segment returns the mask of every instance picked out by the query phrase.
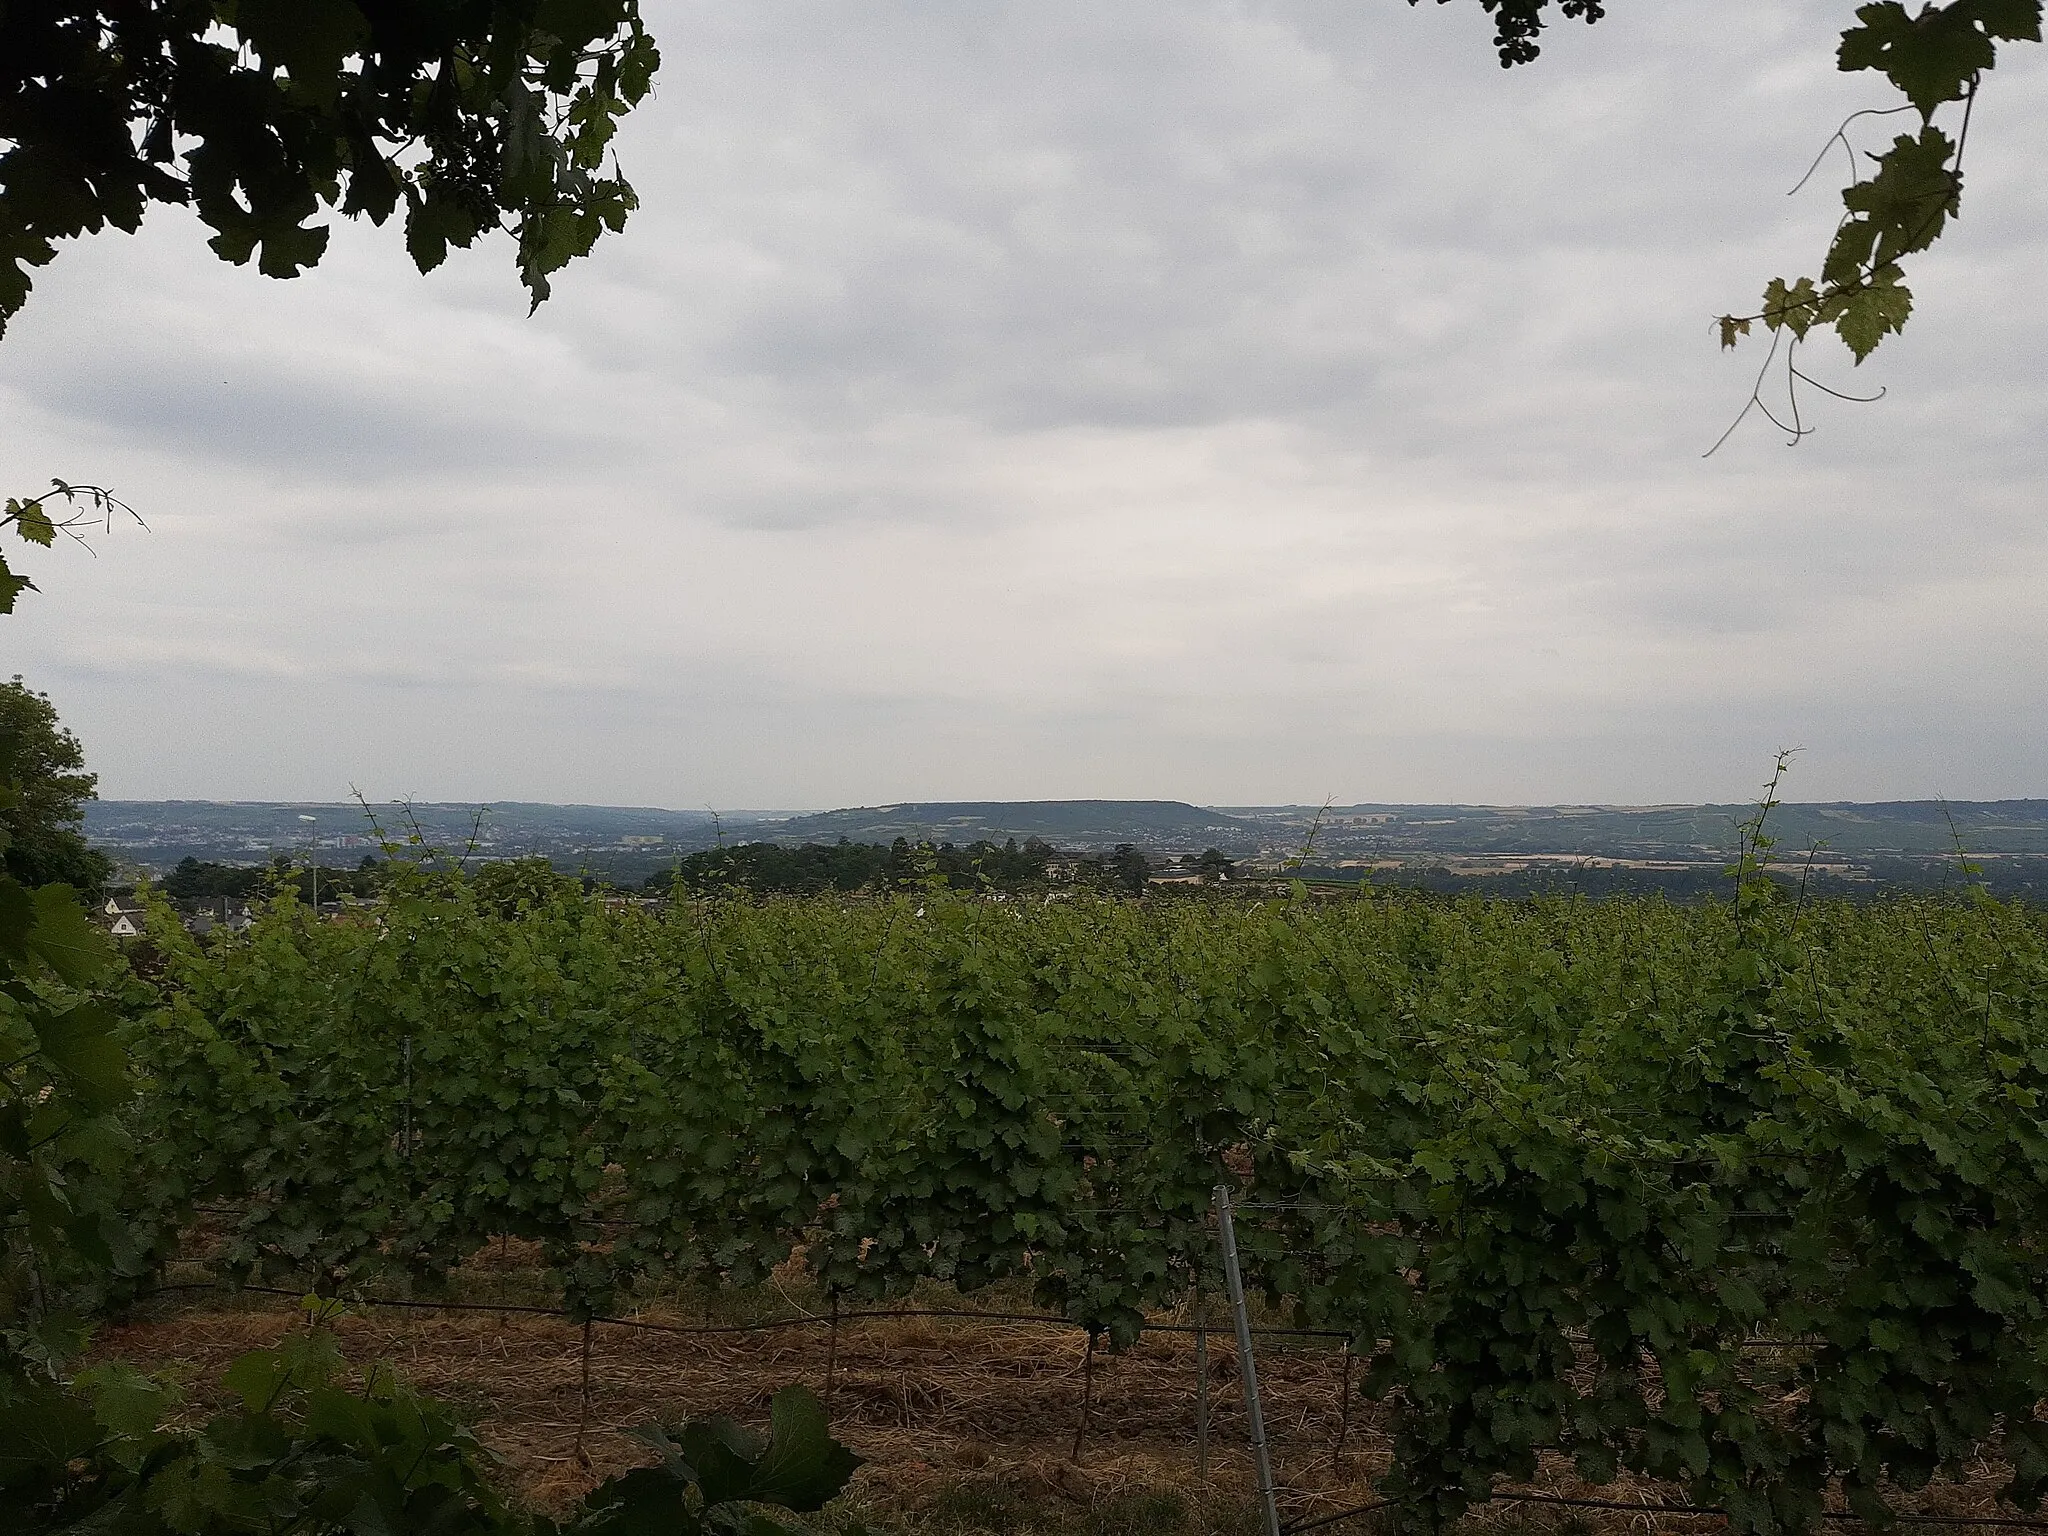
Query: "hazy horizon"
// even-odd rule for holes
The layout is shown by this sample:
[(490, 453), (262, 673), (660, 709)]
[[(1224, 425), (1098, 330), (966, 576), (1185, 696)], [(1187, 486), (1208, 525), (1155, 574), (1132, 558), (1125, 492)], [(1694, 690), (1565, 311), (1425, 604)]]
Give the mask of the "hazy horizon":
[[(664, 815), (693, 815), (706, 819), (793, 819), (842, 812), (982, 806), (1021, 807), (1063, 805), (1175, 805), (1218, 812), (1286, 810), (1312, 812), (1325, 806), (1318, 801), (1196, 802), (1151, 797), (1111, 798), (1102, 797), (987, 799), (884, 800), (854, 804), (765, 807), (726, 807), (490, 798), (476, 800), (404, 797), (382, 802), (370, 801), (371, 812), (405, 804), (440, 807), (525, 807), (621, 812), (644, 811)], [(1756, 800), (1604, 802), (1593, 801), (1508, 802), (1363, 800), (1328, 803), (1329, 811), (1393, 809), (1543, 810), (1570, 809), (1644, 811), (1751, 806)], [(224, 807), (325, 807), (355, 811), (358, 803), (350, 800), (255, 797), (227, 799), (200, 797), (95, 797), (88, 805), (198, 805)], [(1880, 800), (1816, 800), (1789, 797), (1777, 802), (1783, 806), (2031, 805), (2048, 803), (2048, 795), (1963, 800), (1955, 797), (1909, 797)]]

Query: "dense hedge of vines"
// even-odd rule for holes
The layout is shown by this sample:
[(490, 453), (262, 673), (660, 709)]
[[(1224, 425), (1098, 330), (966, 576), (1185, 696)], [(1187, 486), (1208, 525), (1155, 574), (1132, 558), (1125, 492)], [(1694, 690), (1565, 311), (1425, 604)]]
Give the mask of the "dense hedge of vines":
[(1212, 1262), (1211, 1188), (1237, 1185), (1252, 1275), (1313, 1323), (1349, 1330), (1393, 1412), (1398, 1454), (1385, 1486), (1414, 1524), (1438, 1525), (1555, 1450), (1597, 1482), (1625, 1467), (1675, 1481), (1748, 1533), (1809, 1529), (1829, 1495), (1878, 1520), (1890, 1495), (1996, 1448), (2013, 1468), (2009, 1497), (2029, 1505), (2048, 1481), (2048, 1186), (2048, 922), (2040, 910), (1963, 898), (1858, 906), (1797, 901), (1756, 877), (1723, 905), (1359, 899), (1164, 905), (963, 901), (704, 903), (616, 913), (572, 893), (493, 903), (472, 886), (420, 876), (360, 923), (316, 923), (287, 900), (242, 938), (199, 941), (160, 925), (156, 1008), (140, 1041), (149, 1196), (167, 1229), (200, 1204), (226, 1206), (230, 1265), (330, 1291), (437, 1278), (500, 1233), (540, 1243), (572, 1309), (602, 1310), (654, 1279), (752, 1283), (794, 1253), (841, 1297), (885, 1297), (927, 1278), (969, 1289), (1010, 1275), (1118, 1342), (1185, 1295)]

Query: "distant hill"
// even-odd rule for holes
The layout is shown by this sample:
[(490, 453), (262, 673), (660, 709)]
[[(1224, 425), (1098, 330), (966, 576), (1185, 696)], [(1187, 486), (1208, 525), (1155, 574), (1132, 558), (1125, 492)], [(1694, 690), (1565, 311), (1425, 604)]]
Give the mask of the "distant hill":
[[(1339, 807), (1226, 807), (1229, 815), (1263, 832), (1271, 845), (1302, 837), (1320, 814), (1316, 845), (1323, 852), (1512, 854), (1538, 853), (1609, 857), (1725, 857), (1736, 849), (1739, 827), (1756, 814), (1754, 805), (1644, 806), (1572, 805), (1525, 807), (1363, 804)], [(1889, 854), (1920, 857), (1953, 855), (1958, 846), (1972, 855), (2048, 855), (2048, 799), (1987, 802), (1808, 803), (1780, 805), (1768, 825), (1782, 857), (1815, 847), (1845, 855)]]
[(1197, 849), (1222, 842), (1242, 843), (1256, 835), (1256, 828), (1234, 817), (1178, 801), (1126, 800), (1062, 800), (1058, 801), (909, 803), (837, 810), (764, 823), (747, 830), (777, 842), (820, 841), (891, 842), (896, 838), (962, 843), (1038, 837), (1063, 848), (1094, 850), (1130, 843), (1149, 848)]
[(415, 827), (429, 845), (459, 853), (472, 846), (482, 858), (544, 855), (572, 867), (594, 855), (700, 848), (714, 839), (710, 815), (653, 808), (573, 806), (511, 802), (483, 806), (448, 803), (372, 806), (369, 813), (353, 802), (92, 801), (86, 805), (85, 831), (94, 844), (137, 864), (164, 870), (185, 857), (230, 862), (262, 862), (278, 851), (303, 856), (317, 844), (323, 863), (352, 863), (378, 847), (378, 833), (403, 843)]
[[(719, 823), (702, 811), (506, 802), (483, 806), (431, 803), (373, 808), (385, 832), (402, 840), (415, 822), (428, 844), (489, 859), (543, 854), (563, 869), (635, 884), (685, 854), (722, 842), (837, 843), (1024, 841), (1035, 836), (1069, 851), (1095, 852), (1130, 842), (1155, 855), (1217, 850), (1271, 868), (1307, 849), (1315, 866), (1338, 873), (1369, 868), (1440, 869), (1459, 876), (1512, 872), (1531, 859), (1672, 864), (1717, 878), (1754, 807), (1740, 805), (1658, 806), (1568, 805), (1523, 807), (1383, 804), (1204, 807), (1167, 800), (1057, 800), (1012, 802), (912, 802), (784, 816), (732, 815)], [(2048, 877), (2048, 799), (1989, 802), (1812, 803), (1781, 805), (1770, 820), (1780, 859), (1801, 858), (1818, 846), (1817, 867), (1847, 881), (1919, 884), (1948, 880), (1958, 844), (1971, 857), (2002, 862), (2004, 880), (2030, 889)], [(253, 864), (284, 851), (301, 858), (317, 843), (322, 863), (352, 865), (377, 846), (368, 816), (354, 803), (102, 801), (87, 806), (86, 834), (120, 860), (163, 872), (184, 857)]]

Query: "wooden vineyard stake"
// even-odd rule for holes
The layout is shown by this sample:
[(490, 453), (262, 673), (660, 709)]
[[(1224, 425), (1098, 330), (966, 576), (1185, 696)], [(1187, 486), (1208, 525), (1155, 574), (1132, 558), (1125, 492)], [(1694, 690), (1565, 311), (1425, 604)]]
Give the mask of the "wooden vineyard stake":
[(590, 1462), (584, 1445), (590, 1413), (590, 1380), (592, 1321), (587, 1317), (581, 1325), (580, 1407), (574, 1454), (579, 1465), (587, 1466)]
[(1354, 1356), (1351, 1340), (1346, 1338), (1343, 1349), (1343, 1366), (1340, 1393), (1340, 1424), (1335, 1456), (1341, 1458), (1345, 1451), (1348, 1439), (1351, 1410), (1351, 1390)]
[(1198, 1382), (1197, 1423), (1198, 1474), (1205, 1483), (1209, 1475), (1209, 1441), (1210, 1421), (1208, 1340), (1199, 1281), (1197, 1277), (1193, 1292)]
[(829, 1409), (833, 1396), (836, 1374), (836, 1360), (840, 1321), (840, 1299), (836, 1290), (831, 1293), (830, 1302), (831, 1309), (828, 1339), (828, 1354), (824, 1393), (825, 1404)]
[(1079, 1465), (1085, 1435), (1091, 1423), (1095, 1358), (1098, 1334), (1098, 1330), (1091, 1326), (1088, 1330), (1083, 1375), (1084, 1395), (1081, 1415), (1076, 1431), (1070, 1455), (1070, 1461)]

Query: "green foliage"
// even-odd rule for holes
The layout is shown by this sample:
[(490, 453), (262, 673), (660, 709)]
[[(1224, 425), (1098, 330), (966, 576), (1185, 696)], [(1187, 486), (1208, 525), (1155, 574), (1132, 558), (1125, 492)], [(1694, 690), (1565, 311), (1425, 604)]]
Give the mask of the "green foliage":
[[(130, 1138), (118, 1114), (130, 1090), (122, 1045), (116, 958), (107, 939), (88, 922), (77, 892), (62, 883), (30, 887), (13, 873), (17, 825), (35, 839), (47, 831), (36, 815), (60, 813), (66, 787), (65, 764), (76, 764), (76, 743), (58, 731), (45, 699), (16, 687), (0, 694), (0, 725), (8, 729), (8, 748), (0, 758), (0, 884), (0, 1390), (62, 1360), (83, 1336), (84, 1318), (111, 1282), (140, 1270), (142, 1254), (119, 1210)], [(23, 781), (23, 771), (59, 782)]]
[(535, 857), (497, 861), (483, 865), (474, 875), (473, 886), (478, 898), (484, 905), (508, 917), (543, 909), (554, 901), (583, 894), (583, 883), (574, 877), (558, 874), (547, 857)]
[[(50, 548), (59, 532), (78, 537), (77, 530), (82, 523), (105, 521), (109, 526), (116, 510), (134, 516), (132, 510), (102, 487), (52, 480), (52, 490), (38, 497), (8, 498), (0, 506), (0, 534), (11, 527), (24, 543)], [(11, 614), (21, 593), (36, 590), (32, 580), (14, 571), (0, 553), (0, 617)], [(4, 36), (5, 16), (0, 14), (0, 36)], [(4, 329), (5, 310), (0, 310), (0, 329)]]
[(487, 1459), (478, 1443), (438, 1405), (415, 1394), (387, 1370), (373, 1368), (357, 1392), (338, 1384), (342, 1361), (332, 1333), (316, 1325), (275, 1349), (246, 1354), (232, 1364), (223, 1381), (239, 1402), (194, 1430), (165, 1430), (168, 1395), (132, 1371), (101, 1367), (67, 1388), (46, 1381), (15, 1392), (0, 1436), (0, 1508), (21, 1533), (108, 1531), (150, 1536), (226, 1536), (247, 1531), (388, 1532), (395, 1536), (512, 1532), (517, 1526), (486, 1482)]
[(1978, 75), (1995, 66), (1997, 41), (2040, 41), (2042, 7), (2038, 0), (1952, 0), (1946, 4), (1924, 4), (1916, 16), (1897, 0), (1879, 0), (1857, 8), (1858, 25), (1843, 32), (1839, 55), (1839, 67), (1846, 72), (1873, 70), (1885, 75), (1927, 120), (1941, 104), (1962, 100)]
[(786, 1388), (774, 1399), (772, 1433), (765, 1441), (722, 1417), (641, 1431), (661, 1463), (609, 1479), (562, 1522), (510, 1509), (492, 1487), (490, 1455), (445, 1407), (412, 1391), (388, 1367), (371, 1367), (359, 1388), (348, 1389), (327, 1303), (312, 1303), (313, 1325), (275, 1349), (246, 1353), (229, 1367), (223, 1383), (238, 1401), (196, 1429), (163, 1429), (169, 1395), (129, 1369), (102, 1366), (66, 1388), (50, 1382), (0, 1383), (0, 1512), (19, 1536), (112, 1532), (127, 1536), (267, 1536), (278, 1531), (327, 1536), (792, 1536), (761, 1508), (817, 1511), (841, 1491), (859, 1461), (828, 1435), (822, 1405), (803, 1387)]
[[(250, 901), (291, 889), (309, 905), (313, 899), (314, 872), (310, 865), (294, 860), (289, 853), (276, 853), (267, 864), (228, 864), (185, 857), (156, 885), (161, 894), (180, 902)], [(381, 891), (385, 877), (384, 864), (368, 854), (354, 867), (319, 866), (318, 893), (323, 909), (341, 897), (368, 900)]]
[(247, 900), (262, 893), (288, 865), (229, 865), (188, 857), (180, 861), (158, 886), (166, 896), (181, 900), (230, 898)]
[[(725, 894), (782, 895), (923, 890), (938, 887), (964, 891), (1018, 892), (1043, 889), (1056, 880), (1051, 866), (1058, 854), (1051, 845), (1033, 836), (1020, 847), (1013, 837), (1000, 845), (985, 839), (966, 844), (912, 844), (900, 837), (891, 845), (840, 840), (835, 844), (808, 843), (792, 849), (769, 843), (744, 843), (690, 854), (644, 883), (650, 891), (680, 890), (704, 897)], [(1103, 858), (1072, 860), (1084, 883), (1121, 883)]]
[(103, 992), (113, 979), (111, 946), (88, 922), (73, 890), (57, 884), (31, 890), (10, 876), (0, 875), (0, 1332), (0, 1375), (61, 1358), (81, 1332), (82, 1320), (110, 1277), (139, 1268), (137, 1246), (119, 1213), (121, 1175), (130, 1140), (117, 1114), (129, 1091), (117, 1016)]
[[(1897, 0), (1860, 5), (1856, 25), (1843, 32), (1837, 61), (1844, 72), (1877, 71), (1902, 93), (1923, 122), (1918, 134), (1898, 136), (1883, 154), (1867, 156), (1876, 170), (1843, 190), (1844, 216), (1823, 262), (1819, 279), (1771, 280), (1758, 313), (1744, 318), (1726, 314), (1718, 321), (1722, 346), (1732, 348), (1756, 321), (1799, 342), (1816, 326), (1831, 326), (1859, 363), (1904, 326), (1913, 306), (1900, 262), (1931, 247), (1959, 210), (1968, 113), (1983, 74), (1996, 64), (1998, 42), (2041, 41), (2042, 0), (1951, 0), (1911, 13)], [(1938, 109), (1962, 104), (1964, 129), (1953, 140), (1932, 121)]]
[[(1392, 1413), (1399, 1451), (1385, 1485), (1412, 1524), (1436, 1526), (1558, 1450), (1597, 1482), (1625, 1468), (1679, 1482), (1749, 1532), (1805, 1531), (1832, 1483), (1864, 1511), (2002, 1443), (2021, 1505), (2048, 1484), (2048, 1441), (2030, 1415), (2048, 1385), (2048, 918), (1977, 894), (1859, 906), (1813, 900), (1769, 877), (1774, 850), (1760, 818), (1719, 904), (1445, 901), (1368, 891), (1343, 902), (976, 902), (929, 889), (888, 902), (672, 901), (664, 912), (613, 911), (564, 887), (513, 912), (459, 881), (397, 875), (379, 925), (317, 924), (285, 902), (240, 940), (199, 943), (163, 930), (163, 1001), (139, 1042), (149, 1083), (133, 1121), (165, 1225), (196, 1201), (228, 1209), (228, 1267), (339, 1293), (382, 1284), (429, 1286), (502, 1232), (538, 1241), (570, 1310), (589, 1316), (651, 1281), (753, 1284), (796, 1251), (831, 1295), (879, 1299), (932, 1280), (969, 1290), (1009, 1276), (1119, 1345), (1200, 1284), (1214, 1289), (1210, 1188), (1237, 1181), (1248, 1272), (1305, 1320), (1351, 1333)], [(1759, 1332), (1808, 1342), (1771, 1353), (1747, 1347)]]
[(651, 891), (683, 890), (704, 895), (739, 890), (762, 894), (818, 894), (827, 891), (851, 892), (888, 882), (892, 874), (891, 849), (881, 844), (852, 843), (843, 838), (833, 845), (811, 843), (792, 849), (769, 843), (743, 843), (689, 854), (677, 861), (675, 868), (652, 875), (644, 884)]
[[(663, 1467), (610, 1482), (565, 1527), (509, 1511), (491, 1488), (481, 1447), (443, 1408), (413, 1393), (387, 1371), (371, 1370), (360, 1392), (335, 1385), (340, 1363), (332, 1336), (318, 1325), (276, 1350), (244, 1355), (224, 1377), (241, 1406), (194, 1430), (163, 1430), (167, 1395), (137, 1373), (111, 1365), (64, 1380), (63, 1366), (84, 1344), (88, 1317), (116, 1283), (145, 1269), (147, 1224), (133, 1220), (131, 1137), (118, 1117), (132, 1092), (116, 1008), (102, 995), (114, 978), (112, 953), (64, 886), (28, 890), (3, 875), (0, 882), (0, 1234), (0, 1514), (9, 1532), (133, 1532), (140, 1536), (217, 1536), (285, 1530), (431, 1536), (559, 1536), (569, 1531), (618, 1536), (689, 1536), (700, 1531), (766, 1536), (785, 1529), (746, 1505), (815, 1510), (842, 1488), (854, 1462), (825, 1432), (822, 1409), (798, 1388), (777, 1397), (774, 1436), (765, 1446), (723, 1420), (660, 1432)], [(331, 1306), (314, 1302), (316, 1326)]]
[(7, 872), (28, 887), (63, 882), (89, 894), (96, 892), (113, 872), (110, 859), (88, 845), (82, 831), (84, 803), (95, 795), (96, 775), (86, 771), (81, 744), (60, 723), (48, 696), (29, 689), (19, 676), (0, 684), (0, 787), (0, 822), (9, 837), (1, 858)]
[[(759, 1509), (816, 1510), (841, 1491), (856, 1461), (826, 1433), (822, 1407), (799, 1387), (777, 1395), (772, 1438), (763, 1443), (723, 1419), (654, 1431), (662, 1466), (609, 1482), (564, 1524), (509, 1509), (492, 1488), (483, 1447), (445, 1409), (374, 1367), (356, 1392), (339, 1385), (341, 1356), (327, 1328), (333, 1303), (313, 1299), (311, 1327), (279, 1348), (242, 1356), (223, 1379), (240, 1404), (195, 1429), (167, 1428), (170, 1394), (135, 1371), (112, 1363), (67, 1377), (96, 1313), (154, 1265), (151, 1240), (172, 1235), (168, 1164), (135, 1158), (134, 1075), (126, 1046), (148, 989), (128, 976), (68, 885), (30, 886), (0, 871), (0, 1528), (25, 1536), (283, 1536), (700, 1536), (774, 1536), (787, 1530)], [(83, 765), (44, 700), (17, 685), (0, 700), (14, 749), (0, 756), (0, 807), (38, 806), (35, 774)], [(418, 903), (447, 882), (411, 871), (393, 889), (414, 903), (387, 908), (399, 923), (434, 921)], [(368, 1190), (359, 1123), (345, 1119), (336, 1140), (355, 1155), (350, 1197)], [(313, 921), (288, 894), (279, 896), (278, 921)], [(13, 855), (17, 816), (0, 817), (0, 855)], [(330, 1074), (322, 1088), (347, 1094), (360, 1086)], [(301, 1206), (291, 1213), (311, 1231), (321, 1217)], [(315, 1265), (330, 1250), (307, 1238)], [(178, 931), (158, 906), (159, 928)]]
[(644, 1429), (638, 1436), (659, 1454), (659, 1464), (609, 1479), (589, 1496), (565, 1530), (583, 1536), (790, 1536), (790, 1528), (747, 1507), (759, 1504), (800, 1513), (820, 1510), (843, 1490), (861, 1460), (829, 1436), (823, 1405), (806, 1388), (792, 1385), (776, 1393), (771, 1403), (771, 1432), (764, 1438), (723, 1417)]
[(8, 5), (0, 16), (0, 329), (28, 299), (31, 269), (52, 260), (58, 241), (109, 226), (134, 231), (150, 203), (188, 204), (211, 229), (217, 255), (290, 278), (321, 259), (330, 231), (316, 220), (325, 208), (382, 224), (403, 205), (405, 245), (423, 272), (497, 227), (515, 235), (520, 275), (536, 305), (548, 296), (550, 275), (624, 222), (637, 200), (625, 179), (603, 166), (619, 118), (647, 95), (659, 58), (633, 0), (395, 0), (141, 0), (137, 3)]
[[(30, 888), (11, 873), (0, 872), (0, 1512), (48, 1493), (50, 1468), (64, 1469), (101, 1436), (90, 1401), (57, 1379), (62, 1366), (82, 1346), (90, 1314), (119, 1281), (142, 1272), (145, 1258), (121, 1210), (131, 1140), (118, 1114), (131, 1091), (113, 988), (117, 980), (112, 946), (87, 920), (75, 891), (59, 883)], [(111, 1414), (132, 1419), (137, 1399), (131, 1383), (110, 1377), (101, 1384)], [(0, 796), (12, 807), (27, 799), (13, 775), (28, 753), (0, 758)], [(0, 818), (0, 855), (13, 853), (11, 825)]]
[[(0, 529), (12, 526), (23, 542), (48, 547), (54, 540), (54, 526), (46, 510), (39, 500), (21, 501), (10, 497), (0, 513)], [(30, 579), (13, 571), (0, 553), (0, 615), (11, 614), (17, 599), (24, 591), (35, 590)]]
[(1150, 865), (1144, 852), (1131, 844), (1120, 844), (1101, 865), (1102, 876), (1130, 894), (1142, 894), (1148, 881)]

